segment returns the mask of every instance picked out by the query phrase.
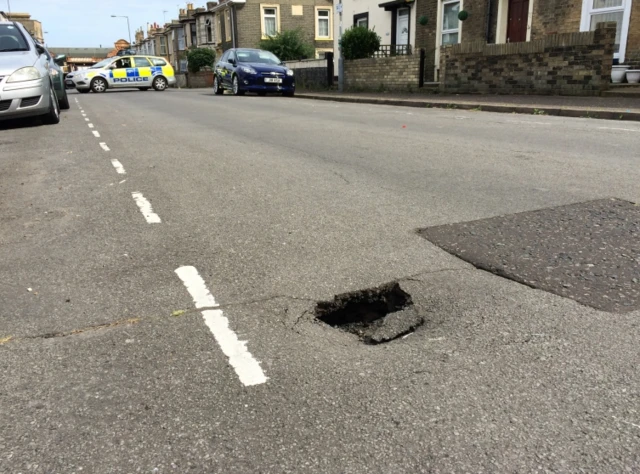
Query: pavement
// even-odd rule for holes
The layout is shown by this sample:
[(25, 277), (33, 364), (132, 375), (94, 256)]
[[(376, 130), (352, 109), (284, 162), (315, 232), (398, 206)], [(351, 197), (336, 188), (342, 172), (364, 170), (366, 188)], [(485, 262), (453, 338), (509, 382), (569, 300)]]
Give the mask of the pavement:
[[(70, 95), (72, 107), (55, 127), (22, 122), (0, 122), (0, 473), (138, 472), (279, 473), (576, 472), (618, 473), (640, 471), (639, 310), (607, 311), (479, 269), (421, 236), (417, 230), (613, 198), (632, 203), (640, 202), (637, 148), (640, 126), (597, 119), (496, 114), (454, 109), (416, 108), (270, 97), (214, 95), (209, 90), (115, 91), (102, 94)], [(357, 335), (317, 320), (318, 303), (396, 283), (411, 297), (411, 307), (388, 313), (388, 327), (406, 328), (403, 312), (424, 322), (401, 336), (380, 344), (367, 344)], [(638, 253), (637, 232), (610, 241)]]
[(623, 96), (617, 97), (584, 97), (562, 96), (506, 95), (482, 95), (464, 94), (448, 95), (428, 93), (364, 93), (327, 91), (319, 92), (302, 91), (296, 94), (298, 98), (369, 104), (374, 104), (424, 108), (439, 108), (506, 113), (604, 119), (620, 121), (640, 121), (640, 98)]

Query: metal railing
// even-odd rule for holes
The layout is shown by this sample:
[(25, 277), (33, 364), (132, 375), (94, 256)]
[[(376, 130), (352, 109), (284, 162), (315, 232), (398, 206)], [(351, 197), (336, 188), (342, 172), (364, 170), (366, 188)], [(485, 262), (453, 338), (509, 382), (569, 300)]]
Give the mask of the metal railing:
[(386, 57), (393, 56), (412, 55), (412, 49), (410, 44), (406, 45), (381, 45), (379, 50), (374, 53), (373, 57)]

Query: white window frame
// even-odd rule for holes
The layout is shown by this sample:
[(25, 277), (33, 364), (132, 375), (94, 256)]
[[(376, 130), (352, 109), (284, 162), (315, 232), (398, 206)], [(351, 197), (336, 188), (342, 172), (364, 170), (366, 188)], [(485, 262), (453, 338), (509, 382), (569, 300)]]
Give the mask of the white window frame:
[(581, 23), (580, 31), (590, 31), (591, 25), (591, 16), (595, 14), (623, 12), (622, 25), (621, 23), (620, 45), (619, 52), (614, 54), (614, 58), (619, 60), (620, 65), (624, 61), (625, 57), (629, 27), (630, 13), (631, 15), (632, 0), (622, 0), (622, 6), (594, 9), (593, 6), (593, 0), (583, 0)]
[(462, 23), (459, 19), (457, 27), (458, 28), (445, 30), (443, 23), (443, 17), (445, 6), (450, 4), (459, 3), (460, 5), (459, 11), (462, 11), (462, 0), (445, 0), (441, 2), (441, 9), (439, 17), (440, 24), (440, 28), (439, 41), (441, 46), (443, 44), (442, 40), (444, 35), (447, 34), (458, 33), (458, 43), (460, 43), (461, 37), (461, 29)]
[[(356, 22), (355, 27), (364, 26), (368, 28), (368, 17), (362, 17), (357, 19), (356, 18)], [(361, 25), (361, 23), (364, 23), (364, 25)]]
[[(280, 5), (276, 4), (260, 4), (261, 28), (261, 35), (262, 39), (267, 39), (270, 37), (266, 34), (265, 21), (265, 9), (271, 9), (275, 10), (276, 28), (276, 35), (281, 31), (280, 26)], [(268, 16), (271, 17), (271, 15)]]
[(214, 42), (215, 37), (214, 36), (214, 30), (213, 23), (211, 18), (206, 18), (204, 22), (205, 35), (205, 39), (206, 43), (210, 44)]
[(329, 52), (333, 52), (333, 49), (331, 48), (316, 48), (315, 51), (315, 59), (324, 59), (324, 57), (321, 58), (320, 56), (321, 54), (324, 55), (324, 53)]
[[(333, 23), (332, 25), (333, 17), (332, 7), (319, 7), (315, 6), (315, 40), (324, 41), (333, 40)], [(320, 18), (319, 13), (321, 11), (326, 11), (328, 16), (322, 18), (323, 20), (326, 19), (328, 23), (328, 36), (320, 36), (319, 33), (320, 30), (319, 25)]]

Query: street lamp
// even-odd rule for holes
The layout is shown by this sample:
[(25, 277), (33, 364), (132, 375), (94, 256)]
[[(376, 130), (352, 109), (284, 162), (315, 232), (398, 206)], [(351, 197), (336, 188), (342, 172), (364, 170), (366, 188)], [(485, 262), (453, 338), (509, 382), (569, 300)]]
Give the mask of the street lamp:
[(130, 47), (132, 43), (131, 39), (131, 36), (129, 22), (129, 18), (128, 16), (112, 15), (110, 16), (113, 18), (125, 18), (127, 19), (128, 33), (129, 37), (129, 41)]

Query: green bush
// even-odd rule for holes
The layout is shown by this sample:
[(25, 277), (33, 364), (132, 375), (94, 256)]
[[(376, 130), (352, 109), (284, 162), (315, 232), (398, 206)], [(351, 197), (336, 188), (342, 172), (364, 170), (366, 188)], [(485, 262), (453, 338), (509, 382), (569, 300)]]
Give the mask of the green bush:
[(216, 54), (213, 50), (205, 48), (194, 48), (196, 49), (189, 50), (187, 54), (188, 66), (189, 72), (195, 73), (206, 67), (213, 68), (216, 58)]
[(276, 35), (263, 40), (259, 44), (259, 48), (273, 53), (282, 61), (306, 59), (314, 56), (315, 49), (304, 40), (302, 31), (299, 28), (294, 30), (287, 30), (277, 33)]
[(342, 36), (341, 45), (343, 58), (348, 60), (366, 58), (371, 57), (380, 47), (381, 39), (374, 31), (362, 26), (357, 26), (346, 30)]

